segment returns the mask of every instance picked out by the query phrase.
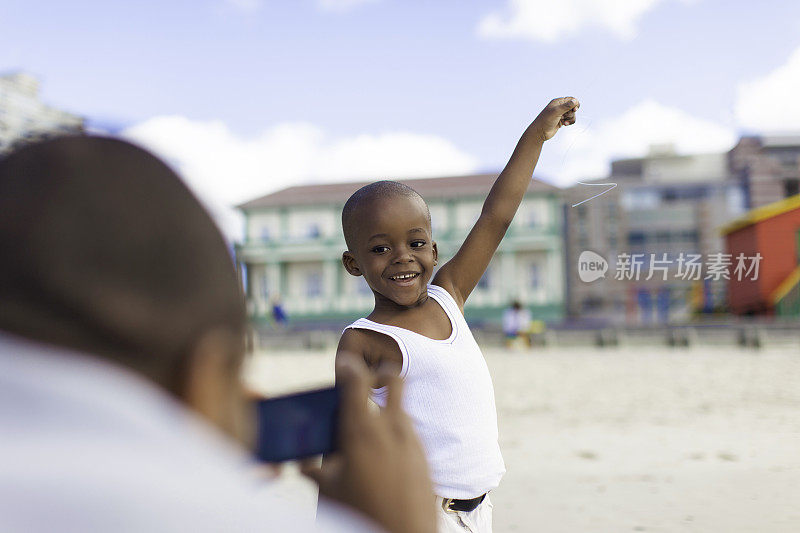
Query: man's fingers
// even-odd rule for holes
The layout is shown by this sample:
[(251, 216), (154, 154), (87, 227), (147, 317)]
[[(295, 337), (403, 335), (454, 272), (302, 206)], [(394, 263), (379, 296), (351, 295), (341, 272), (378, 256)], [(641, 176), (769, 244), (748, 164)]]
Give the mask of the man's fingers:
[(335, 478), (337, 471), (341, 469), (341, 458), (337, 456), (327, 456), (321, 466), (319, 458), (314, 458), (306, 459), (300, 462), (300, 473), (313, 481), (319, 486), (321, 491), (327, 491), (331, 481)]
[(309, 478), (313, 481), (318, 485), (320, 485), (324, 482), (325, 478), (325, 474), (320, 466), (316, 464), (312, 463), (307, 463), (303, 462), (300, 466), (300, 471), (304, 476)]

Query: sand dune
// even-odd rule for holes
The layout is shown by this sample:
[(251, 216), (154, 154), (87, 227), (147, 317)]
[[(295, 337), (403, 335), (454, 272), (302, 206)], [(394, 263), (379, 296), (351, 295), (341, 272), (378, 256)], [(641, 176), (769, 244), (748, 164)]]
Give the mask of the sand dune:
[[(509, 472), (493, 495), (495, 532), (619, 532), (630, 531), (669, 532), (800, 532), (800, 349), (764, 351), (699, 348), (679, 350), (637, 348), (616, 350), (549, 349), (529, 352), (508, 352), (494, 349), (484, 350), (495, 384), (502, 448)], [(246, 378), (251, 387), (272, 395), (332, 382), (333, 357), (330, 352), (260, 353), (249, 361)], [(313, 508), (314, 489), (289, 468), (276, 490), (288, 489), (286, 497)]]

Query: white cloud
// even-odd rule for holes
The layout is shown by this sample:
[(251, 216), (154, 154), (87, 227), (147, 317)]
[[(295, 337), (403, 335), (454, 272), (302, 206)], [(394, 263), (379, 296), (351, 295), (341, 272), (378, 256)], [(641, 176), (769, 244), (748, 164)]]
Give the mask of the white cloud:
[[(478, 35), (487, 38), (522, 38), (551, 44), (576, 35), (585, 29), (598, 28), (608, 31), (620, 39), (629, 40), (636, 36), (638, 23), (643, 14), (666, 0), (562, 0), (558, 2), (547, 0), (508, 0), (508, 4), (503, 12), (494, 11), (484, 16), (480, 21), (478, 27)], [(695, 0), (679, 0), (687, 3)]]
[(477, 159), (461, 151), (450, 142), (437, 136), (405, 132), (367, 134), (337, 139), (331, 138), (319, 127), (306, 123), (285, 123), (274, 126), (251, 138), (235, 135), (222, 121), (195, 121), (179, 116), (163, 116), (150, 119), (126, 129), (121, 135), (149, 149), (171, 164), (212, 211), (223, 230), (234, 239), (241, 235), (241, 218), (230, 206), (288, 186), (312, 182), (449, 175), (473, 172), (477, 166)]
[(791, 54), (786, 63), (762, 77), (739, 85), (735, 107), (735, 114), (738, 124), (743, 127), (758, 132), (799, 131), (800, 125), (800, 47)]
[(651, 100), (646, 100), (635, 105), (617, 117), (596, 123), (581, 120), (581, 111), (578, 112), (578, 122), (573, 126), (563, 128), (545, 147), (537, 174), (553, 179), (558, 184), (565, 185), (581, 179), (601, 178), (608, 175), (610, 160), (625, 157), (640, 157), (646, 155), (652, 145), (672, 144), (677, 153), (686, 154), (725, 151), (732, 147), (736, 138), (735, 131), (709, 121), (697, 118), (679, 109), (668, 107)]
[(340, 12), (347, 11), (365, 4), (374, 3), (379, 0), (317, 0), (317, 5), (322, 9), (328, 11), (336, 11)]

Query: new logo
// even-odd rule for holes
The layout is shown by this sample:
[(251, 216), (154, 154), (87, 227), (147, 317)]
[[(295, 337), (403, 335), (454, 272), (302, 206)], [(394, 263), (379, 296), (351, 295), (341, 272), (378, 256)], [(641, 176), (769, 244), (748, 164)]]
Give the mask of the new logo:
[(596, 253), (588, 250), (581, 253), (578, 260), (578, 274), (581, 280), (587, 283), (592, 282), (600, 278), (605, 278), (605, 274), (608, 269), (608, 263), (603, 257)]

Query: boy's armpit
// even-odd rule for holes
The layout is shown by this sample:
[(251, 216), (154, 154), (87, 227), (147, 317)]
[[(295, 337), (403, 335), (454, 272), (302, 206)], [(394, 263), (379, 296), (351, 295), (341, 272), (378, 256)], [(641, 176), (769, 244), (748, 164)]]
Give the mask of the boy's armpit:
[(445, 264), (439, 271), (432, 281), (431, 284), (438, 286), (448, 292), (457, 304), (463, 316), (465, 301), (457, 291), (452, 281), (448, 275), (449, 271)]

